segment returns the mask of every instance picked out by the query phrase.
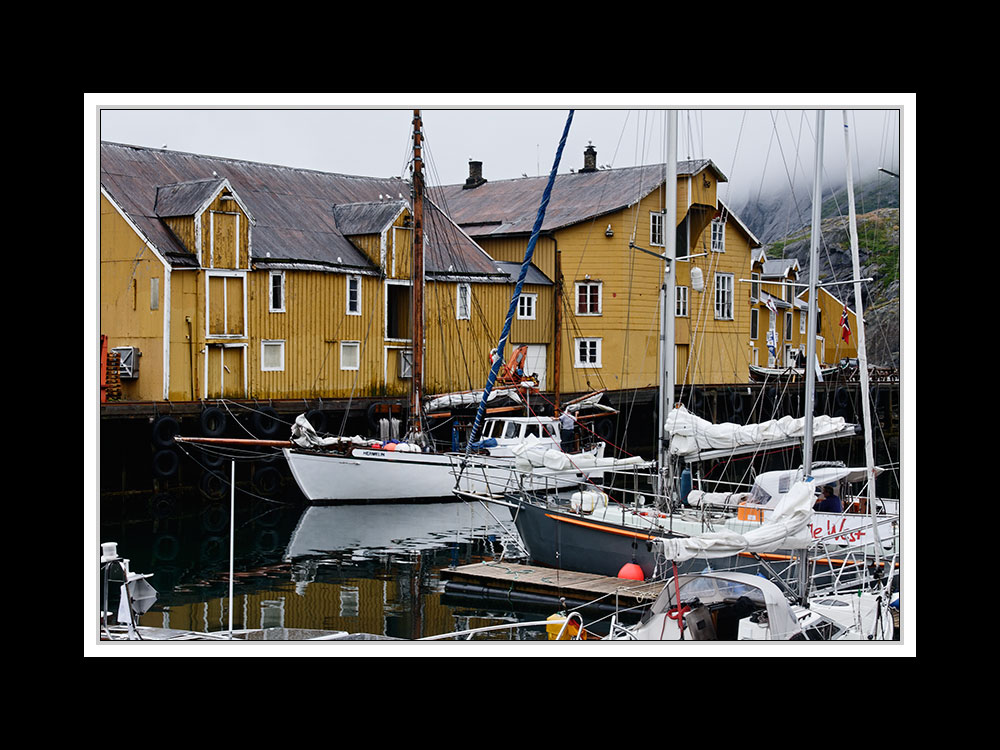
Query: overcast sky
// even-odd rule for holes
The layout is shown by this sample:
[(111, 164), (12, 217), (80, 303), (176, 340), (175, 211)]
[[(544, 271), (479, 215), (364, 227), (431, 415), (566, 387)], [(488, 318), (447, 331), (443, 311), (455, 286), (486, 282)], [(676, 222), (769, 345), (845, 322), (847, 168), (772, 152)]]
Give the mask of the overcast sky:
[(681, 95), (622, 94), (587, 96), (569, 94), (535, 95), (374, 94), (370, 95), (90, 94), (84, 124), (94, 131), (93, 143), (102, 140), (369, 177), (409, 176), (412, 108), (421, 108), (426, 142), (425, 158), (431, 184), (464, 183), (470, 159), (483, 162), (483, 177), (493, 180), (548, 174), (569, 108), (576, 110), (559, 172), (581, 168), (587, 143), (595, 145), (599, 165), (620, 167), (664, 161), (665, 107), (680, 107), (678, 158), (710, 158), (730, 179), (721, 196), (737, 206), (743, 197), (774, 185), (811, 186), (816, 113), (802, 107), (827, 107), (824, 168), (827, 178), (840, 183), (844, 174), (843, 108), (849, 109), (849, 124), (856, 141), (855, 178), (859, 180), (874, 176), (879, 167), (901, 172), (900, 147), (910, 148), (915, 122), (915, 97), (909, 94)]

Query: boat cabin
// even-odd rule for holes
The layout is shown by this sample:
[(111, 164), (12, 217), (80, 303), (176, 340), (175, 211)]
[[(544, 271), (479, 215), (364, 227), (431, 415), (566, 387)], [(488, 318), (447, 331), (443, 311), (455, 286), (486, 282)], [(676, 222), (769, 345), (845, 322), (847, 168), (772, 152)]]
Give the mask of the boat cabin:
[(531, 437), (538, 439), (550, 438), (558, 444), (560, 436), (558, 419), (551, 417), (496, 417), (486, 419), (482, 433), (482, 440), (491, 438), (497, 440), (497, 445), (520, 443)]

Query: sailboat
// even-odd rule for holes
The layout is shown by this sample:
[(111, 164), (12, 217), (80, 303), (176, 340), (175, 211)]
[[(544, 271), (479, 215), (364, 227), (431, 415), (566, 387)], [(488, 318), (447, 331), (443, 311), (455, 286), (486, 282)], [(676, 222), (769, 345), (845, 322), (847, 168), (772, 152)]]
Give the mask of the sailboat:
[[(320, 436), (303, 414), (297, 417), (292, 427), (290, 445), (281, 448), (294, 479), (306, 498), (312, 502), (359, 500), (453, 500), (459, 467), (479, 467), (480, 471), (465, 478), (465, 489), (488, 488), (487, 477), (499, 467), (512, 468), (517, 459), (527, 460), (532, 455), (558, 454), (562, 457), (560, 424), (555, 417), (483, 417), (483, 407), (488, 397), (488, 390), (483, 396), (472, 437), (465, 452), (435, 452), (424, 426), (424, 403), (422, 391), (424, 327), (422, 309), (424, 269), (423, 237), (424, 189), (421, 111), (414, 109), (413, 130), (413, 290), (413, 348), (410, 409), (411, 419), (407, 434), (397, 441), (391, 422), (378, 438)], [(603, 459), (605, 447), (603, 440), (584, 446), (577, 460), (593, 465)], [(565, 486), (579, 478), (552, 471), (543, 481), (548, 485)], [(514, 358), (504, 364), (502, 342), (493, 359), (492, 370), (494, 381), (501, 366), (513, 370)], [(591, 404), (583, 398), (567, 408), (579, 410)], [(431, 399), (431, 403), (450, 403), (448, 394)], [(525, 275), (523, 269), (513, 296), (516, 301)], [(489, 443), (477, 441), (480, 426)], [(472, 456), (472, 446), (479, 450)], [(466, 394), (455, 395), (460, 400)]]
[[(675, 233), (667, 232), (664, 294), (661, 298), (660, 449), (652, 480), (655, 491), (650, 494), (635, 467), (626, 467), (624, 479), (612, 492), (591, 482), (574, 492), (513, 491), (497, 497), (466, 493), (461, 496), (508, 507), (525, 548), (534, 562), (556, 568), (610, 576), (647, 579), (667, 577), (675, 568), (662, 550), (669, 540), (695, 536), (707, 531), (743, 535), (769, 520), (798, 480), (815, 477), (814, 489), (823, 484), (843, 485), (860, 477), (869, 479), (865, 507), (840, 493), (851, 509), (870, 509), (870, 513), (812, 514), (810, 531), (811, 539), (825, 543), (828, 549), (864, 541), (864, 553), (880, 556), (882, 543), (889, 544), (893, 555), (898, 534), (898, 505), (874, 502), (875, 469), (835, 467), (830, 471), (812, 468), (812, 445), (816, 440), (855, 436), (857, 428), (838, 418), (813, 417), (811, 406), (802, 419), (785, 418), (754, 426), (716, 425), (691, 417), (681, 405), (665, 414), (666, 405), (673, 404), (672, 375), (666, 368), (666, 352), (673, 351), (672, 326), (664, 299), (673, 299), (672, 259), (676, 256)], [(694, 460), (802, 444), (805, 463), (800, 471), (760, 475), (752, 486), (714, 498), (703, 492), (697, 494), (698, 506), (686, 504), (696, 496), (685, 492), (684, 505), (678, 505), (670, 472), (675, 459)], [(676, 114), (671, 112), (668, 137), (667, 210), (676, 209), (675, 178), (671, 166), (676, 161)], [(790, 563), (796, 555), (787, 545), (769, 553), (772, 561)], [(811, 326), (808, 361), (816, 361), (815, 306), (808, 317)], [(723, 567), (737, 563), (739, 555), (760, 554), (734, 547), (730, 559), (720, 561)], [(807, 377), (806, 402), (811, 405), (814, 401), (814, 381)], [(717, 500), (714, 516), (704, 512)], [(813, 232), (818, 232), (819, 218), (815, 216)], [(810, 288), (815, 290), (817, 281), (813, 274)], [(814, 307), (816, 294), (810, 294), (810, 305)], [(621, 499), (611, 502), (609, 494)]]

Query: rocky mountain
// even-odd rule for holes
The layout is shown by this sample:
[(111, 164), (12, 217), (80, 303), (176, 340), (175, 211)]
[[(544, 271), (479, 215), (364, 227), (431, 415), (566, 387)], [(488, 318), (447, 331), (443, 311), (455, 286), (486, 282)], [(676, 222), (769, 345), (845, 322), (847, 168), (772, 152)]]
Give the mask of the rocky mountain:
[[(862, 285), (869, 364), (876, 366), (900, 367), (900, 239), (899, 184), (894, 177), (880, 173), (876, 178), (855, 187), (859, 257), (862, 278), (874, 279)], [(734, 211), (762, 242), (768, 258), (797, 258), (801, 267), (803, 281), (809, 279), (811, 196), (787, 191), (752, 198)], [(846, 186), (824, 191), (828, 196), (823, 205), (818, 277), (820, 282), (849, 281), (854, 277), (849, 232), (849, 214)], [(853, 284), (830, 287), (831, 293), (855, 309)]]

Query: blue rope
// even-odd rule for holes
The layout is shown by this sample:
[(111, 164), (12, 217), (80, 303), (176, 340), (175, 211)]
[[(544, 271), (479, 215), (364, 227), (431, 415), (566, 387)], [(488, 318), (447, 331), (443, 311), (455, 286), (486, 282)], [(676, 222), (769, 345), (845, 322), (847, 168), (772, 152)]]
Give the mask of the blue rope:
[(513, 318), (541, 228), (562, 154), (573, 117), (574, 111), (570, 110), (543, 196), (512, 297), (497, 349), (498, 356), (491, 366), (483, 396), (476, 415), (466, 449), (466, 456), (462, 467), (469, 456), (469, 446), (477, 439), (484, 414), (488, 397), (495, 383), (499, 370), (503, 363), (504, 350), (510, 331)]

